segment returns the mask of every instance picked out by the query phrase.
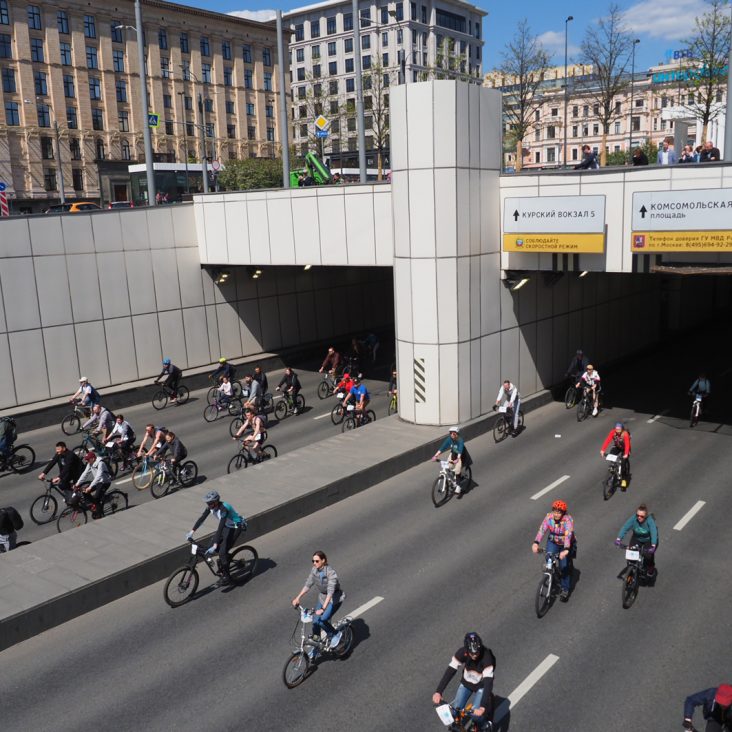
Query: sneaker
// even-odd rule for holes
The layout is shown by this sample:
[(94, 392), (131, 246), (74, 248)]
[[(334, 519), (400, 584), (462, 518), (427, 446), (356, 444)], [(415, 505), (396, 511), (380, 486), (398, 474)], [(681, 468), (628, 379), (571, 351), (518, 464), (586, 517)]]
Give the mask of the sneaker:
[(560, 601), (563, 602), (567, 602), (569, 598), (570, 593), (566, 590), (562, 590), (560, 594)]
[(454, 492), (458, 497), (458, 499), (462, 498), (463, 493), (461, 487), (459, 483), (456, 483)]
[(221, 577), (220, 578), (217, 583), (217, 586), (220, 587), (232, 585), (233, 583), (231, 578), (230, 575), (226, 574)]
[(293, 411), (293, 415), (298, 415), (299, 413), (299, 411), (296, 407)]
[(342, 632), (337, 632), (331, 637), (329, 645), (329, 650), (333, 650), (337, 647), (341, 640), (342, 636)]
[(627, 486), (627, 480), (623, 479), (621, 482), (621, 488), (625, 489)]
[(593, 408), (592, 416), (595, 417), (596, 417), (598, 413), (598, 409), (597, 408)]

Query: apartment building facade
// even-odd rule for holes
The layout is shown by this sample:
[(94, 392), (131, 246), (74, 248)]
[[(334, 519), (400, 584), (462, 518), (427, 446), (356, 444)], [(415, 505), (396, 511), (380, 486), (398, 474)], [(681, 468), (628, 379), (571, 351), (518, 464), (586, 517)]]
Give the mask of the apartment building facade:
[[(67, 198), (102, 203), (130, 198), (128, 164), (144, 162), (143, 119), (140, 100), (140, 76), (133, 0), (87, 2), (67, 0), (61, 2), (0, 0), (0, 181), (6, 182), (14, 211), (36, 213), (59, 199), (62, 184)], [(207, 157), (223, 162), (237, 158), (278, 155), (277, 98), (279, 91), (275, 23), (261, 23), (157, 0), (142, 0), (149, 112), (159, 115), (159, 126), (152, 129), (154, 161), (184, 164), (185, 160), (202, 160), (204, 132)]]
[[(388, 98), (390, 86), (433, 78), (460, 78), (477, 83), (482, 83), (483, 32), (482, 22), (486, 12), (463, 0), (422, 0), (418, 2), (386, 0), (359, 0), (358, 19), (354, 18), (350, 0), (329, 0), (285, 13), (284, 17), (290, 30), (291, 122), (291, 140), (300, 155), (315, 148), (328, 159), (333, 167), (357, 167), (358, 146), (355, 113), (354, 22), (360, 31), (360, 51), (364, 91), (365, 131), (368, 167), (376, 167), (376, 149), (386, 150), (384, 164), (388, 168)], [(330, 122), (327, 137), (315, 137), (314, 120), (320, 113)]]

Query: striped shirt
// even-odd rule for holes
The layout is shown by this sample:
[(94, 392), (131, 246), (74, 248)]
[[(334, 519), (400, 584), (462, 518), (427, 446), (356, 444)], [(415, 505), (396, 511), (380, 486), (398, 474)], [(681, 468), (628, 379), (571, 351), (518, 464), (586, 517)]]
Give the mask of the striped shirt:
[(548, 513), (540, 526), (535, 539), (535, 543), (540, 543), (545, 534), (549, 533), (548, 539), (558, 545), (562, 545), (566, 549), (571, 549), (574, 526), (572, 515), (564, 514), (558, 522), (553, 518), (553, 513)]

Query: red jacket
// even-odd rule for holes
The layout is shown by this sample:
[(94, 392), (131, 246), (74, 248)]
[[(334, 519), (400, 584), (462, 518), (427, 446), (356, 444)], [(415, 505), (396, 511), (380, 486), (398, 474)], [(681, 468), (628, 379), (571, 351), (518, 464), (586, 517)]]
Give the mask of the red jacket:
[(631, 450), (630, 435), (628, 431), (624, 429), (618, 436), (617, 434), (614, 428), (613, 428), (608, 435), (602, 445), (601, 450), (603, 453), (607, 450), (612, 441), (619, 449), (622, 443), (623, 451), (623, 455), (625, 456), (629, 455)]

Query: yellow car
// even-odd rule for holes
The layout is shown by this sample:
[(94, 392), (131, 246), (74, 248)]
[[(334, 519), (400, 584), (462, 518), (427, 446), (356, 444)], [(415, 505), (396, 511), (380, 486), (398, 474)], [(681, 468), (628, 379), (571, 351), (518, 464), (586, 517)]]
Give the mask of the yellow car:
[(76, 201), (50, 206), (44, 213), (61, 213), (65, 212), (72, 213), (95, 210), (102, 210), (100, 206), (92, 202)]

